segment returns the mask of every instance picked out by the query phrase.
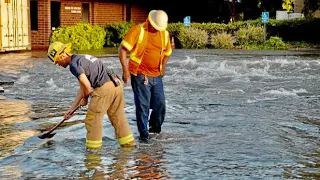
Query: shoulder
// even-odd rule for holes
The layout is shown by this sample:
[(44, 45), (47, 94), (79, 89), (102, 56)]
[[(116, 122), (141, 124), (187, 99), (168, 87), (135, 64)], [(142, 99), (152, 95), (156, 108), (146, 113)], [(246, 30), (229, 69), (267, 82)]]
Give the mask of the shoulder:
[(74, 54), (71, 56), (72, 62), (77, 61), (78, 61), (83, 58), (84, 58), (84, 55), (80, 54)]
[(76, 67), (81, 66), (81, 60), (82, 62), (85, 58), (85, 56), (83, 55), (77, 54), (73, 54), (71, 57), (70, 67)]
[(141, 26), (142, 25), (135, 25), (130, 29), (135, 30), (140, 30)]
[(133, 25), (135, 26), (131, 27), (130, 31), (128, 32), (132, 34), (136, 34), (140, 33), (141, 29), (141, 26), (139, 25)]

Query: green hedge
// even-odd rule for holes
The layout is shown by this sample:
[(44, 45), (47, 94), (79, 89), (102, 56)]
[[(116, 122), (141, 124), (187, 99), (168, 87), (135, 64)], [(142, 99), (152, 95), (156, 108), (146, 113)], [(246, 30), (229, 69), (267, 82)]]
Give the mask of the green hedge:
[[(242, 47), (251, 44), (258, 44), (254, 47), (265, 47), (263, 40), (264, 39), (263, 24), (260, 19), (245, 21), (240, 21), (228, 24), (210, 23), (191, 23), (191, 27), (185, 27), (183, 23), (169, 23), (167, 29), (175, 41), (176, 48), (220, 48), (216, 46), (222, 44), (226, 47), (234, 47), (233, 45)], [(74, 50), (81, 50), (100, 49), (104, 47), (118, 47), (123, 38), (134, 24), (129, 22), (118, 22), (120, 23), (109, 24), (104, 26), (92, 25), (85, 23), (80, 23), (74, 26), (60, 27), (54, 31), (49, 42), (60, 41), (64, 43), (71, 42)], [(281, 41), (290, 43), (291, 45), (296, 44), (299, 44), (294, 42), (316, 43), (320, 43), (320, 19), (303, 19), (283, 20), (276, 20), (272, 19), (266, 24), (267, 28), (267, 40), (271, 37), (279, 37)]]
[(98, 49), (102, 49), (105, 43), (105, 40), (106, 32), (103, 26), (95, 25), (91, 25), (87, 23), (78, 23), (78, 24), (71, 26), (63, 26), (58, 28), (54, 31), (53, 32), (50, 38), (50, 43), (51, 43), (55, 41), (59, 41), (63, 43), (72, 43), (72, 49), (75, 50), (87, 50)]
[(274, 20), (269, 22), (267, 26), (267, 31), (269, 36), (276, 36), (280, 37), (285, 41), (302, 41), (312, 43), (319, 43), (320, 41), (320, 20), (319, 18), (311, 19), (306, 19), (302, 18), (300, 19), (286, 20), (276, 21)]

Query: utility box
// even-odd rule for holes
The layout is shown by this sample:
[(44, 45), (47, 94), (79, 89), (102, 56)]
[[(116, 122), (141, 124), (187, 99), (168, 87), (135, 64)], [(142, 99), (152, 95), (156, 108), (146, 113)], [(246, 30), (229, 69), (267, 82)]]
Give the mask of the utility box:
[(289, 13), (288, 15), (288, 19), (293, 19), (302, 18), (303, 17), (302, 13)]
[(8, 51), (25, 50), (31, 50), (31, 37), (30, 14), (30, 0), (0, 0), (0, 52)]
[(276, 20), (287, 20), (288, 18), (288, 12), (286, 11), (276, 11)]

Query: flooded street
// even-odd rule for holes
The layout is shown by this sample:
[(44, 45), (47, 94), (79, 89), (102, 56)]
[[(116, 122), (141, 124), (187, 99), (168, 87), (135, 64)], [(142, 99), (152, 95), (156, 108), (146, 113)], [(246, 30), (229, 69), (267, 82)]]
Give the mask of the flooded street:
[[(49, 129), (63, 119), (63, 115), (71, 104), (78, 90), (78, 82), (68, 70), (54, 65), (45, 56), (45, 52), (0, 53), (0, 82), (15, 82), (0, 85), (4, 90), (0, 95), (0, 179), (141, 179), (286, 179), (320, 179), (320, 51), (255, 51), (233, 50), (184, 50), (176, 49), (168, 62), (164, 79), (164, 85), (167, 104), (167, 112), (162, 133), (147, 144), (138, 143), (136, 148), (120, 148), (114, 135), (114, 131), (107, 117), (104, 118), (103, 149), (99, 152), (85, 152), (85, 138), (86, 132), (83, 121), (87, 107), (82, 107), (72, 118), (54, 132), (58, 133), (51, 139), (39, 139), (38, 135)], [(126, 100), (126, 112), (134, 136), (138, 139), (132, 90), (129, 84), (124, 87)], [(100, 58), (120, 75), (122, 74), (121, 66), (117, 56), (98, 55)]]

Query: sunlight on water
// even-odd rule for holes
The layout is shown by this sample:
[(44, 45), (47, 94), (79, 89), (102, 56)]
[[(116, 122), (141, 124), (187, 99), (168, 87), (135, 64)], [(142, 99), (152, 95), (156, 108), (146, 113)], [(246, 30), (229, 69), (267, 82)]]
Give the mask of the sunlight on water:
[(19, 127), (19, 124), (24, 123), (30, 121), (30, 119), (28, 116), (31, 110), (30, 104), (23, 101), (12, 100), (0, 100), (0, 120), (1, 118), (0, 125), (0, 158), (6, 156), (12, 152), (17, 147), (23, 144), (25, 139), (35, 135), (35, 131), (27, 129), (27, 127)]

